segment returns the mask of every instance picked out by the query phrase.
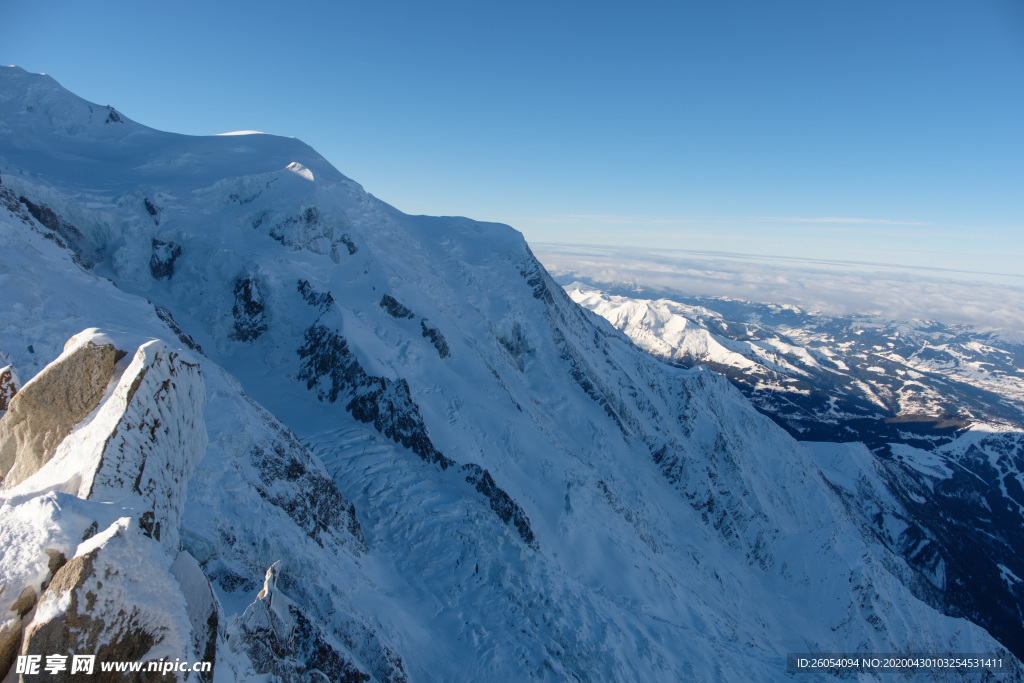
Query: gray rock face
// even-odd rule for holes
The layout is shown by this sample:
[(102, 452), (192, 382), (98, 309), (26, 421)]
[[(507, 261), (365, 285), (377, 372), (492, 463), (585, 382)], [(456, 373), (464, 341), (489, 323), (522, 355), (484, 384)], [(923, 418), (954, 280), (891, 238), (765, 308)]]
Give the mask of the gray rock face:
[[(189, 636), (181, 617), (180, 597), (171, 590), (176, 587), (169, 575), (155, 571), (161, 562), (159, 548), (128, 525), (118, 525), (117, 530), (98, 547), (71, 560), (58, 570), (41, 597), (36, 616), (25, 629), (20, 654), (57, 653), (95, 654), (97, 662), (155, 660), (153, 648), (163, 643), (178, 649), (181, 642)], [(109, 680), (128, 681), (152, 680), (153, 673), (119, 673)], [(57, 674), (53, 680), (72, 680), (76, 677), (67, 670)], [(104, 672), (96, 670), (97, 680), (103, 680)]]
[(17, 392), (19, 387), (18, 377), (12, 365), (0, 368), (0, 417), (2, 417), (7, 408), (10, 401)]
[(234, 330), (233, 339), (244, 342), (251, 342), (261, 336), (267, 329), (264, 296), (261, 285), (255, 275), (250, 275), (244, 278), (240, 277), (236, 280), (234, 288), (235, 302), (232, 311), (234, 322)]
[[(10, 488), (30, 476), (52, 458), (58, 445), (99, 403), (112, 376), (118, 352), (113, 345), (102, 345), (86, 342), (65, 353), (24, 386), (8, 403), (7, 412), (0, 421), (0, 474), (5, 488)], [(75, 340), (71, 339), (65, 349), (71, 347)]]
[[(276, 563), (268, 569), (263, 589), (241, 617), (243, 645), (258, 673), (270, 674), (277, 680), (289, 682), (328, 680), (340, 683), (363, 683), (372, 677), (349, 658), (342, 647), (332, 642), (332, 638), (306, 617), (276, 586), (281, 570)], [(404, 671), (398, 668), (388, 673), (388, 680), (405, 680)]]
[[(70, 605), (60, 617), (30, 626), (22, 642), (22, 654), (49, 652), (96, 652), (101, 659), (133, 660), (141, 658), (153, 646), (154, 636), (141, 629), (126, 629), (118, 632), (116, 640), (108, 645), (100, 646), (100, 641), (109, 629), (106, 619), (90, 613), (98, 597), (86, 587), (87, 580), (96, 578), (95, 557), (101, 551), (97, 549), (88, 554), (74, 558), (58, 571), (43, 596), (53, 600), (66, 593), (70, 598)], [(116, 615), (116, 620), (130, 622), (132, 614), (122, 612)]]
[(154, 238), (152, 240), (152, 255), (150, 261), (150, 270), (154, 279), (169, 279), (173, 277), (175, 270), (175, 262), (182, 254), (182, 247), (178, 244), (172, 241), (165, 241)]
[(22, 633), (22, 627), (20, 622), (11, 622), (0, 625), (0, 672), (9, 671), (15, 660), (20, 648)]
[(432, 324), (424, 317), (421, 321), (422, 336), (430, 341), (433, 345), (442, 359), (447, 358), (450, 354), (450, 348), (444, 336), (438, 328)]
[[(153, 679), (147, 663), (172, 655), (196, 662), (214, 662), (220, 610), (209, 583), (194, 559), (180, 548), (178, 536), (187, 483), (208, 442), (202, 413), (206, 394), (198, 367), (158, 340), (143, 344), (110, 387), (119, 353), (106, 337), (87, 331), (69, 341), (64, 354), (18, 392), (0, 426), (15, 457), (7, 482), (12, 485), (46, 467), (40, 476), (63, 478), (65, 494), (78, 494), (77, 502), (52, 501), (50, 509), (59, 519), (62, 505), (75, 509), (74, 532), (53, 526), (46, 532), (12, 528), (13, 537), (35, 534), (37, 552), (20, 552), (22, 570), (8, 561), (6, 569), (17, 585), (0, 586), (0, 678), (9, 670), (17, 654), (95, 654), (97, 662), (144, 662), (142, 672), (95, 672), (96, 680), (140, 681)], [(211, 672), (172, 672), (170, 680), (213, 680)], [(53, 680), (72, 680), (70, 669), (55, 674)], [(5, 519), (16, 528), (22, 518), (14, 514)]]
[(407, 307), (390, 295), (386, 294), (382, 297), (379, 305), (393, 317), (400, 319), (404, 318), (411, 319), (416, 315)]
[(77, 227), (64, 219), (43, 203), (36, 203), (23, 196), (17, 198), (37, 222), (49, 232), (51, 239), (67, 246), (71, 251), (76, 262), (87, 268), (94, 266), (97, 259), (97, 249), (94, 243), (83, 235)]

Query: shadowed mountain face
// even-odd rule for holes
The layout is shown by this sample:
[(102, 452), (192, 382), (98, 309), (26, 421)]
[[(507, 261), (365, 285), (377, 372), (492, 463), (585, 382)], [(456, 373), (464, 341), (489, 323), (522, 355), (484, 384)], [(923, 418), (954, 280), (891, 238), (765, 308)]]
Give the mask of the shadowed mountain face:
[[(0, 530), (18, 529), (0, 563), (4, 583), (40, 592), (53, 576), (39, 553), (58, 549), (82, 577), (120, 549), (151, 542), (151, 561), (136, 568), (171, 591), (157, 622), (169, 626), (135, 641), (138, 660), (185, 656), (165, 633), (214, 658), (220, 674), (236, 680), (401, 680), (783, 680), (788, 651), (1007, 652), (982, 626), (915, 599), (914, 570), (897, 550), (879, 540), (805, 449), (713, 371), (669, 367), (636, 348), (625, 336), (569, 300), (512, 228), (463, 219), (407, 216), (367, 194), (300, 141), (271, 136), (185, 137), (154, 131), (67, 93), (49, 78), (6, 68), (0, 77), (0, 368), (12, 367), (7, 417), (26, 414), (16, 404), (74, 333), (99, 327), (115, 349), (134, 350), (157, 338), (203, 380), (204, 401), (189, 398), (201, 385), (154, 374), (130, 437), (158, 436), (168, 423), (154, 411), (161, 400), (180, 408), (197, 435), (186, 467), (174, 462), (174, 447), (158, 453), (180, 477), (163, 505), (175, 514), (109, 519), (118, 502), (141, 497), (127, 469), (88, 494), (71, 455), (81, 434), (120, 444), (125, 430), (87, 411), (39, 469), (26, 468), (2, 491)], [(0, 590), (6, 636), (36, 618), (16, 597)], [(193, 610), (175, 592), (206, 586), (214, 595)], [(107, 529), (111, 539), (97, 557), (81, 538)], [(161, 539), (180, 539), (181, 563), (173, 548), (154, 545), (158, 520)]]
[(1024, 647), (1024, 584), (1017, 579), (1024, 570), (1024, 421), (1024, 345), (1020, 334), (918, 321), (900, 322), (860, 316), (833, 316), (807, 313), (796, 308), (724, 299), (685, 297), (650, 299), (606, 292), (573, 282), (565, 287), (574, 300), (608, 320), (640, 346), (667, 363), (684, 367), (706, 366), (722, 373), (761, 411), (799, 440), (818, 443), (810, 445), (820, 467), (866, 535), (904, 559), (910, 571), (903, 576), (919, 595), (947, 613), (971, 617), (1019, 651)]

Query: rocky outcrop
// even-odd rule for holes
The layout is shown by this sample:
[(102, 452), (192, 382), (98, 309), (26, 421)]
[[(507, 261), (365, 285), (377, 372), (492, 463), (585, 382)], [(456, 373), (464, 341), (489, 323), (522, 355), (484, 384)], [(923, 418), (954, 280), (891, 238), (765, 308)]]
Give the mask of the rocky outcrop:
[(503, 490), (496, 485), (490, 473), (478, 465), (470, 463), (462, 467), (462, 471), (466, 474), (466, 482), (475, 486), (476, 490), (488, 500), (491, 508), (503, 522), (512, 526), (516, 529), (524, 543), (536, 549), (537, 543), (528, 518), (522, 508)]
[(237, 278), (234, 287), (235, 302), (232, 311), (234, 322), (234, 329), (233, 338), (239, 341), (247, 342), (254, 341), (267, 330), (264, 296), (259, 281), (254, 274)]
[(0, 184), (0, 208), (5, 209), (10, 213), (12, 217), (17, 219), (22, 223), (29, 226), (33, 225), (33, 216), (27, 211), (27, 207), (23, 204), (18, 195), (10, 189)]
[(117, 568), (97, 574), (96, 560), (101, 551), (97, 548), (89, 553), (74, 558), (58, 571), (43, 594), (41, 607), (57, 612), (61, 602), (66, 601), (67, 605), (57, 617), (47, 618), (44, 612), (28, 626), (22, 641), (22, 654), (45, 652), (74, 653), (95, 652), (101, 660), (137, 660), (146, 654), (160, 635), (152, 633), (155, 629), (146, 629), (133, 626), (132, 622), (138, 619), (137, 611), (121, 608), (108, 615), (98, 616), (101, 612), (97, 608), (103, 578), (109, 583), (112, 579), (121, 578)]
[(444, 336), (438, 328), (432, 324), (424, 317), (421, 321), (422, 336), (430, 341), (437, 351), (441, 359), (447, 358), (450, 354), (450, 348)]
[(256, 601), (249, 606), (241, 617), (241, 627), (244, 646), (256, 672), (262, 674), (270, 674), (277, 680), (289, 683), (303, 681), (324, 680), (342, 683), (363, 683), (372, 677), (353, 661), (342, 646), (305, 616), (277, 586), (281, 571), (280, 564), (276, 563), (268, 569), (263, 587)]
[(308, 305), (315, 307), (322, 313), (330, 310), (334, 302), (334, 298), (330, 292), (317, 292), (307, 280), (299, 280), (297, 284), (298, 291)]
[[(296, 639), (312, 633), (328, 634), (330, 646), (377, 680), (402, 680), (395, 672), (397, 657), (390, 632), (382, 631), (378, 622), (351, 601), (352, 581), (364, 581), (363, 563), (376, 561), (365, 556), (368, 550), (354, 504), (345, 499), (322, 461), (315, 457), (284, 424), (243, 394), (223, 397), (227, 385), (219, 384), (213, 367), (205, 376), (210, 394), (220, 403), (208, 409), (211, 443), (189, 486), (190, 503), (182, 522), (182, 541), (221, 595), (227, 595), (237, 610), (256, 600), (268, 567), (279, 560), (290, 570), (279, 575), (278, 592), (287, 597), (295, 623), (304, 625), (294, 633)], [(236, 680), (260, 675), (246, 670), (249, 648), (243, 645), (244, 628), (236, 612), (220, 621), (227, 645), (234, 654), (219, 655), (221, 671), (233, 670)], [(230, 503), (217, 499), (228, 491)]]
[[(23, 630), (20, 621), (12, 619), (0, 624), (0, 672), (5, 672), (10, 670), (20, 651), (20, 647)], [(19, 620), (25, 614), (19, 614)]]
[(154, 279), (170, 279), (174, 274), (175, 262), (182, 254), (182, 247), (178, 244), (172, 241), (165, 241), (154, 238), (152, 240), (152, 254), (150, 260), (150, 270)]
[(36, 221), (50, 232), (51, 238), (63, 246), (67, 246), (72, 252), (74, 260), (84, 267), (91, 268), (97, 262), (97, 250), (94, 244), (74, 225), (58, 215), (53, 209), (42, 203), (37, 203), (22, 195), (17, 198)]
[[(304, 344), (298, 351), (301, 360), (299, 379), (305, 380), (309, 389), (316, 389), (319, 400), (333, 402), (343, 396), (352, 396), (346, 407), (356, 419), (373, 425), (377, 431), (408, 448), (425, 461), (446, 470), (457, 463), (436, 449), (430, 439), (418, 407), (412, 399), (407, 381), (403, 379), (394, 380), (369, 375), (349, 349), (347, 341), (339, 334), (318, 322), (306, 331)], [(498, 487), (488, 471), (473, 463), (462, 466), (466, 481), (487, 499), (492, 510), (504, 523), (514, 527), (526, 545), (537, 548), (536, 540), (525, 512), (505, 491)]]
[(428, 435), (418, 407), (412, 400), (407, 382), (403, 379), (393, 380), (368, 374), (350, 349), (344, 337), (320, 323), (316, 323), (305, 331), (304, 343), (297, 351), (301, 360), (298, 379), (305, 381), (308, 389), (315, 389), (319, 400), (334, 403), (339, 397), (350, 396), (346, 408), (359, 421), (373, 424), (377, 431), (410, 449), (424, 460), (445, 469), (455, 463), (435, 448)]
[(10, 401), (19, 389), (20, 383), (16, 372), (12, 364), (4, 367), (0, 367), (0, 418), (7, 409)]
[(60, 442), (98, 405), (113, 374), (118, 352), (113, 345), (93, 336), (88, 331), (69, 340), (62, 355), (23, 387), (9, 402), (7, 411), (0, 423), (0, 472), (6, 488), (10, 488), (34, 473), (52, 458)]
[(105, 124), (116, 123), (124, 123), (124, 121), (117, 111), (112, 107), (107, 105), (108, 114), (104, 122)]
[[(167, 557), (159, 546), (148, 539), (124, 517), (92, 542), (92, 548), (73, 558), (58, 570), (40, 598), (33, 620), (25, 627), (20, 654), (53, 653), (94, 654), (99, 662), (143, 662), (143, 668), (165, 657), (186, 657), (193, 661), (212, 661), (213, 652), (208, 647), (211, 639), (216, 640), (216, 612), (208, 582), (199, 587), (206, 593), (186, 592), (173, 572), (177, 561), (167, 570)], [(152, 680), (153, 673), (144, 671), (135, 673), (120, 673), (114, 678), (107, 672), (107, 680), (130, 681)], [(68, 670), (54, 680), (75, 680)], [(205, 613), (206, 621), (193, 621), (191, 612), (200, 618)], [(103, 672), (96, 671), (97, 680), (104, 680)], [(185, 680), (184, 676), (176, 676), (170, 680)]]
[[(355, 254), (359, 249), (348, 233), (340, 230), (338, 226), (344, 222), (336, 217), (324, 217), (316, 206), (306, 207), (298, 216), (288, 216), (273, 224), (269, 230), (269, 236), (285, 245), (294, 249), (303, 249), (318, 254), (328, 254), (335, 263), (339, 263), (341, 256), (339, 245), (343, 246), (349, 255)], [(264, 216), (260, 215), (253, 222), (253, 227), (258, 228), (263, 225)]]
[(204, 355), (203, 349), (194, 339), (179, 326), (170, 310), (164, 307), (153, 305), (157, 315), (171, 330), (182, 343), (190, 349)]
[(162, 212), (162, 208), (154, 204), (149, 198), (144, 198), (144, 206), (147, 212), (154, 220), (155, 225), (160, 225), (160, 215)]
[(293, 437), (288, 439), (275, 439), (268, 443), (255, 443), (250, 450), (249, 456), (260, 477), (255, 489), (265, 501), (284, 510), (300, 530), (319, 545), (344, 545), (338, 539), (345, 531), (358, 542), (351, 549), (356, 552), (365, 551), (365, 543), (353, 504), (343, 497), (332, 480), (313, 466), (305, 449)]
[(397, 319), (411, 319), (416, 316), (411, 310), (392, 296), (386, 294), (382, 296), (379, 306), (383, 309), (390, 315)]
[[(3, 449), (14, 443), (15, 461), (3, 488), (12, 494), (0, 508), (0, 529), (20, 543), (0, 557), (0, 572), (7, 584), (0, 587), (0, 678), (7, 672), (16, 654), (67, 653), (95, 655), (98, 661), (155, 661), (169, 657), (212, 662), (216, 648), (218, 609), (211, 587), (193, 558), (180, 549), (178, 527), (185, 501), (187, 483), (207, 444), (204, 420), (205, 389), (197, 367), (158, 340), (140, 346), (130, 362), (116, 363), (124, 355), (109, 337), (89, 329), (68, 341), (64, 353), (18, 392), (0, 425)], [(96, 670), (97, 680), (151, 680), (151, 671), (112, 675)], [(198, 674), (174, 672), (171, 680), (212, 680), (212, 671)], [(52, 680), (72, 680), (68, 668)], [(64, 493), (59, 499), (45, 493), (54, 488)]]
[(531, 347), (527, 335), (522, 326), (519, 322), (513, 322), (509, 331), (505, 334), (501, 334), (497, 335), (497, 340), (501, 345), (511, 356), (515, 364), (519, 371), (523, 371), (525, 367), (524, 359), (531, 351)]

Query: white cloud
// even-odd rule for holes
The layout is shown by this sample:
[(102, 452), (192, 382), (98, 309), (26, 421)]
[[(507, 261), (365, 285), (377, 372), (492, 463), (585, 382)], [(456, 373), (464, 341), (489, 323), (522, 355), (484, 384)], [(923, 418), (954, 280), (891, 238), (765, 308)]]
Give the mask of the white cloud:
[(662, 216), (606, 214), (553, 214), (540, 216), (525, 216), (512, 219), (513, 223), (528, 221), (544, 223), (582, 223), (605, 224), (673, 225), (694, 224), (726, 224), (747, 225), (755, 223), (838, 224), (902, 226), (932, 226), (929, 222), (910, 220), (827, 216), (823, 217), (731, 216)]
[(933, 224), (927, 222), (908, 220), (876, 219), (870, 218), (835, 217), (821, 217), (813, 218), (791, 217), (765, 217), (752, 220), (775, 222), (803, 223), (824, 224), (842, 224), (904, 226), (929, 226)]
[(894, 266), (871, 263), (771, 257), (719, 252), (660, 251), (617, 247), (540, 244), (530, 246), (551, 274), (560, 280), (578, 279), (598, 285), (611, 285), (696, 296), (721, 296), (754, 301), (795, 304), (805, 309), (841, 314), (864, 313), (895, 319), (929, 319), (947, 323), (968, 323), (982, 327), (1024, 330), (1024, 276)]

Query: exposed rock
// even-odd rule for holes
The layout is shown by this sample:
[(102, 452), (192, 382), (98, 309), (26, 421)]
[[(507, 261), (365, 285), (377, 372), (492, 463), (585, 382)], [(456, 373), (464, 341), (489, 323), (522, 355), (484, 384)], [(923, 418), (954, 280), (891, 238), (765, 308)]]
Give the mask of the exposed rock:
[(334, 299), (330, 292), (320, 293), (313, 289), (309, 282), (305, 280), (298, 280), (298, 291), (307, 304), (316, 308), (322, 313), (330, 310), (334, 302)]
[(173, 241), (167, 242), (154, 238), (152, 240), (152, 255), (150, 261), (150, 268), (152, 276), (156, 279), (169, 279), (173, 276), (175, 262), (182, 254), (182, 247)]
[(20, 384), (18, 376), (13, 366), (9, 365), (4, 367), (0, 367), (0, 417), (2, 417), (8, 406), (11, 399), (18, 391)]
[(422, 336), (429, 339), (434, 346), (441, 358), (447, 358), (450, 354), (450, 350), (448, 344), (440, 330), (435, 326), (429, 323), (424, 317), (421, 321)]
[(344, 648), (305, 616), (277, 586), (280, 570), (279, 562), (268, 568), (263, 588), (256, 599), (246, 610), (241, 618), (244, 646), (257, 673), (272, 675), (275, 679), (286, 683), (321, 680), (342, 683), (361, 683), (370, 680), (370, 675), (353, 662)]
[(158, 316), (174, 333), (180, 341), (192, 350), (205, 355), (201, 346), (188, 334), (178, 325), (169, 309), (159, 306), (154, 306), (156, 312)]
[(48, 564), (48, 569), (52, 577), (58, 570), (66, 564), (67, 560), (65, 554), (55, 549), (47, 549), (45, 552), (49, 559)]
[[(548, 283), (550, 278), (530, 249), (526, 247), (528, 258), (520, 267), (520, 275), (526, 280), (528, 285), (532, 288), (534, 298), (541, 300), (549, 305), (553, 305), (554, 301), (551, 288)], [(557, 291), (562, 292), (559, 288)]]
[(264, 297), (261, 286), (255, 275), (237, 278), (234, 288), (235, 302), (232, 311), (234, 319), (234, 339), (245, 342), (253, 341), (267, 330)]
[(7, 672), (11, 669), (20, 650), (20, 646), (23, 629), (20, 619), (11, 619), (0, 624), (0, 676), (5, 676)]
[[(62, 502), (50, 501), (46, 510), (65, 523), (36, 528), (33, 515), (11, 514), (4, 518), (15, 537), (35, 538), (39, 552), (23, 551), (4, 573), (17, 583), (0, 587), (0, 594), (17, 597), (0, 614), (0, 676), (4, 675), (16, 654), (68, 653), (96, 655), (97, 661), (154, 662), (169, 657), (212, 663), (216, 653), (218, 606), (207, 580), (190, 554), (179, 551), (179, 521), (185, 504), (187, 483), (207, 444), (203, 416), (205, 389), (197, 367), (158, 340), (142, 345), (108, 393), (118, 353), (108, 338), (91, 329), (68, 341), (64, 354), (19, 391), (1, 425), (15, 425), (30, 455), (18, 454), (8, 482), (18, 473), (31, 473), (27, 463), (63, 491), (95, 502), (78, 501), (62, 516)], [(104, 672), (95, 670), (96, 680), (151, 681), (153, 672)], [(45, 418), (53, 418), (55, 404), (58, 417), (77, 411), (89, 413), (89, 420), (65, 419), (71, 426), (51, 430)], [(38, 504), (31, 495), (5, 499), (4, 508)], [(38, 430), (44, 434), (45, 459), (31, 453)], [(106, 507), (117, 511), (121, 518), (100, 524)], [(72, 680), (71, 671), (66, 668), (52, 680)], [(212, 680), (212, 672), (204, 672), (187, 680)], [(170, 671), (172, 680), (182, 680), (186, 674)], [(68, 547), (79, 553), (66, 560)], [(85, 530), (81, 546), (76, 539)]]
[[(341, 394), (353, 395), (346, 407), (357, 419), (372, 424), (379, 432), (410, 449), (424, 460), (437, 465), (443, 470), (456, 463), (435, 448), (428, 435), (417, 405), (412, 400), (407, 382), (403, 379), (393, 380), (369, 375), (350, 351), (346, 339), (318, 323), (307, 330), (304, 345), (298, 352), (303, 360), (298, 378), (306, 380), (308, 389), (316, 388), (319, 400), (334, 402)], [(462, 469), (467, 473), (466, 480), (487, 498), (493, 511), (507, 524), (514, 526), (527, 545), (536, 546), (534, 533), (522, 508), (496, 484), (490, 474), (475, 464), (467, 464)]]
[(349, 254), (353, 255), (359, 250), (348, 234), (343, 234), (339, 236), (338, 241), (346, 246)]
[(470, 463), (462, 467), (462, 471), (466, 473), (466, 481), (471, 484), (489, 501), (491, 509), (507, 524), (514, 526), (526, 544), (536, 548), (537, 544), (527, 516), (520, 506), (504, 491), (497, 486), (489, 472), (478, 465)]
[(17, 600), (10, 606), (10, 610), (17, 613), (19, 617), (24, 617), (36, 604), (38, 596), (33, 588), (30, 586), (24, 589)]
[(157, 206), (151, 202), (148, 198), (144, 198), (144, 205), (149, 215), (153, 217), (156, 225), (160, 225), (160, 215), (162, 211), (162, 208)]
[(49, 573), (41, 586), (36, 584), (29, 585), (19, 584), (0, 586), (0, 593), (6, 602), (10, 595), (16, 594), (18, 597), (8, 605), (0, 605), (0, 678), (4, 677), (13, 664), (20, 649), (25, 626), (31, 620), (33, 611), (38, 603), (39, 595), (37, 588), (42, 591), (49, 584), (54, 574), (65, 562), (63, 554), (53, 550), (47, 550), (46, 554), (50, 556)]
[(124, 123), (123, 119), (116, 110), (112, 107), (107, 105), (108, 115), (104, 123), (106, 124), (115, 123)]
[(23, 196), (19, 196), (18, 200), (23, 204), (35, 220), (53, 234), (49, 236), (62, 246), (69, 248), (72, 252), (74, 260), (86, 268), (90, 268), (96, 263), (97, 257), (96, 248), (83, 234), (77, 227), (60, 217), (49, 207), (43, 204), (38, 204)]
[(515, 362), (518, 369), (522, 371), (525, 369), (524, 356), (529, 354), (531, 350), (526, 334), (519, 322), (515, 322), (508, 334), (496, 336), (499, 342), (511, 355)]
[[(174, 650), (189, 652), (180, 645), (189, 642), (188, 624), (172, 579), (162, 568), (160, 548), (131, 530), (124, 518), (102, 535), (103, 542), (88, 552), (72, 559), (58, 571), (40, 599), (34, 619), (25, 627), (20, 654), (57, 653), (95, 654), (98, 661), (136, 661), (160, 658), (168, 653), (152, 650), (162, 642)], [(143, 681), (153, 677), (148, 672), (112, 675), (96, 671), (96, 680)], [(57, 673), (53, 680), (72, 680), (70, 670)]]
[(346, 407), (356, 419), (366, 423), (372, 423), (379, 432), (410, 449), (426, 461), (445, 469), (455, 463), (435, 448), (428, 435), (418, 407), (412, 400), (407, 382), (403, 379), (394, 380), (369, 375), (351, 352), (344, 337), (317, 322), (305, 332), (303, 346), (297, 350), (301, 360), (298, 378), (305, 381), (309, 389), (316, 389), (319, 400), (333, 402), (343, 395), (352, 396)]
[[(15, 193), (10, 189), (6, 187), (0, 186), (0, 208), (4, 208), (23, 223), (27, 225), (32, 225), (33, 219), (32, 215), (28, 212), (26, 207)], [(50, 233), (43, 233), (48, 235)]]
[(9, 488), (29, 477), (53, 457), (59, 443), (98, 405), (113, 374), (114, 366), (119, 353), (112, 344), (97, 344), (92, 341), (77, 343), (78, 336), (68, 341), (63, 354), (18, 391), (9, 402), (7, 412), (0, 421), (0, 476), (4, 476), (4, 487)]
[[(230, 193), (228, 196), (228, 203), (236, 203), (240, 205), (248, 204), (256, 200), (263, 194), (263, 190), (260, 190), (254, 193), (244, 196), (238, 193)], [(273, 181), (266, 183), (268, 188)]]
[(393, 297), (389, 295), (385, 294), (382, 298), (379, 305), (390, 315), (397, 319), (411, 319), (416, 316), (410, 309), (402, 304)]
[(17, 617), (10, 617), (4, 622), (0, 624), (0, 677), (4, 676), (12, 665), (19, 651), (25, 618), (37, 604), (38, 596), (35, 589), (31, 586), (26, 586), (15, 601), (9, 607), (9, 613), (14, 613)]
[(355, 513), (355, 506), (343, 497), (332, 480), (312, 466), (308, 454), (295, 439), (275, 440), (265, 448), (255, 443), (250, 451), (251, 462), (258, 469), (262, 481), (256, 488), (261, 497), (284, 510), (300, 529), (322, 547), (336, 542), (340, 531), (345, 530), (358, 541), (358, 546), (352, 549), (357, 552), (365, 551), (365, 541)]
[[(316, 206), (311, 206), (302, 211), (300, 215), (287, 217), (272, 226), (269, 231), (269, 236), (294, 249), (303, 249), (319, 254), (329, 254), (334, 262), (340, 262), (339, 244), (344, 245), (349, 255), (355, 254), (359, 249), (349, 235), (340, 231), (337, 226), (344, 223), (336, 217), (323, 217)], [(263, 223), (265, 215), (259, 213), (252, 223), (254, 228), (260, 227)]]

